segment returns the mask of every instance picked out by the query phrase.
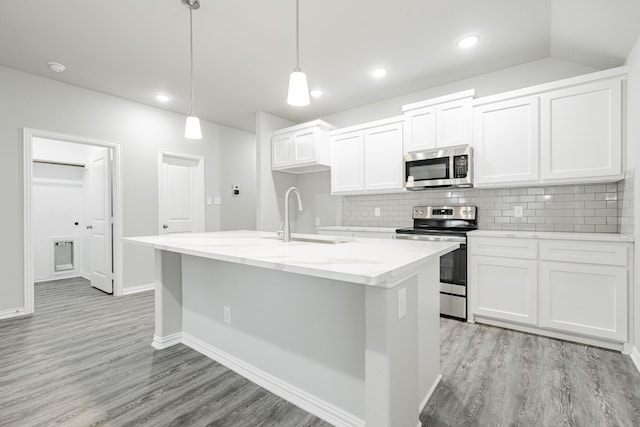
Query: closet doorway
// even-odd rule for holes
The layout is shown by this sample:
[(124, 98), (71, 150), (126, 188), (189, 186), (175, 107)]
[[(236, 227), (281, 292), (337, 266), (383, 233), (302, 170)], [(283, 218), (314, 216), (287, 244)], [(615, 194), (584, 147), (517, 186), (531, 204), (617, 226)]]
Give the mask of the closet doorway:
[(120, 144), (76, 137), (29, 129), (24, 130), (25, 185), (24, 194), (25, 216), (25, 312), (33, 313), (34, 283), (76, 277), (83, 277), (90, 281), (92, 286), (108, 294), (122, 295), (121, 277), (120, 176)]

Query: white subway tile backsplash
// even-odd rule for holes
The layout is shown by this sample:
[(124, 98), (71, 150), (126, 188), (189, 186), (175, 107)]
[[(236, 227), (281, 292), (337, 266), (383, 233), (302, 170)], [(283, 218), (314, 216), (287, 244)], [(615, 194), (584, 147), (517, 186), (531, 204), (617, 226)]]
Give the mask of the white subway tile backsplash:
[[(621, 232), (627, 234), (633, 234), (633, 196), (634, 172), (629, 170), (625, 179), (619, 183), (538, 187), (520, 187), (504, 189), (479, 189), (431, 190), (393, 194), (358, 196), (344, 196), (342, 216), (344, 226), (355, 226), (406, 227), (411, 226), (412, 207), (418, 205), (434, 205), (469, 204), (478, 206), (478, 228), (490, 230), (551, 231), (574, 232)], [(514, 218), (514, 206), (522, 206), (524, 209), (522, 218)], [(374, 207), (380, 207), (380, 217), (374, 216)]]

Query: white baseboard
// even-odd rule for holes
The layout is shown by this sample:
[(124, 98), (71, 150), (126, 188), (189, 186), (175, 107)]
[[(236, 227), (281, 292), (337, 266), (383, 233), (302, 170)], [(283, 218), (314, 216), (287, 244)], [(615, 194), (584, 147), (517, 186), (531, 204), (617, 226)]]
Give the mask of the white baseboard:
[(147, 283), (149, 284), (145, 284), (137, 286), (123, 288), (122, 295), (128, 295), (137, 293), (142, 292), (150, 291), (155, 289), (155, 283)]
[(0, 311), (0, 319), (5, 319), (23, 316), (26, 315), (25, 309), (22, 307), (18, 308), (17, 308), (5, 310)]
[(252, 382), (308, 412), (320, 418), (337, 427), (364, 427), (365, 421), (343, 410), (268, 373), (229, 354), (192, 336), (183, 333), (182, 343), (225, 366)]
[(422, 401), (418, 409), (418, 413), (420, 414), (426, 406), (428, 402), (438, 385), (442, 379), (442, 375), (438, 373), (438, 376)]
[(179, 344), (183, 341), (183, 335), (182, 331), (177, 333), (173, 334), (167, 336), (161, 337), (154, 335), (152, 345), (155, 349), (160, 350)]
[(640, 352), (637, 347), (634, 346), (630, 356), (637, 370), (640, 371)]

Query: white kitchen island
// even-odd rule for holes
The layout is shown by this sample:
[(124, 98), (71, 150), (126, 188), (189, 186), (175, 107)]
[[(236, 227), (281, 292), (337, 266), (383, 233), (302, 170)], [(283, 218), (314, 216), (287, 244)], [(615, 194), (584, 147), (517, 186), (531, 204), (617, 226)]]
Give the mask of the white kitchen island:
[(153, 346), (159, 349), (182, 343), (204, 354), (281, 397), (337, 426), (365, 426), (412, 427), (420, 425), (418, 415), (440, 379), (439, 292), (439, 256), (458, 248), (458, 243), (435, 242), (431, 243), (383, 239), (352, 239), (345, 243), (332, 244), (295, 241), (287, 243), (275, 239), (274, 233), (235, 231), (227, 232), (137, 237), (124, 239), (129, 242), (154, 247), (156, 262), (156, 319)]

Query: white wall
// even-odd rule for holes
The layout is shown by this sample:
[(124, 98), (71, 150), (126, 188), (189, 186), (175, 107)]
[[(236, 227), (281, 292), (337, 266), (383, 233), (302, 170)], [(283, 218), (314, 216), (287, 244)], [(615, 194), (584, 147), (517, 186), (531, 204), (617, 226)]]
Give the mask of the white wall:
[(274, 231), (278, 229), (283, 218), (281, 214), (284, 198), (284, 194), (289, 187), (296, 185), (295, 175), (271, 171), (271, 156), (270, 135), (272, 131), (293, 125), (292, 122), (264, 112), (256, 112), (256, 119), (257, 191), (257, 218), (256, 229), (262, 231)]
[[(256, 135), (238, 130), (226, 128), (221, 134), (221, 156), (223, 160), (220, 165), (222, 202), (221, 209), (221, 230), (256, 230), (256, 179), (257, 175), (256, 166)], [(236, 196), (232, 191), (232, 187), (235, 183), (240, 186), (240, 194)]]
[(635, 248), (635, 302), (634, 306), (635, 320), (635, 347), (640, 349), (640, 246), (638, 242), (638, 237), (640, 234), (640, 215), (638, 207), (638, 203), (640, 200), (640, 185), (638, 185), (638, 173), (640, 170), (640, 122), (637, 117), (640, 117), (640, 37), (627, 59), (626, 65), (629, 67), (627, 86), (627, 136), (626, 140), (627, 144), (627, 169), (634, 169), (634, 176), (636, 181), (633, 186), (634, 190), (633, 200), (635, 204), (634, 210), (634, 224), (633, 229), (636, 237)]
[(330, 191), (330, 171), (305, 174), (301, 174), (297, 176), (296, 185), (300, 188), (304, 207), (303, 212), (297, 212), (297, 220), (293, 228), (293, 232), (308, 233), (317, 233), (316, 218), (319, 219), (319, 226), (336, 225), (342, 225), (342, 197), (338, 196), (331, 196)]
[[(36, 281), (80, 275), (90, 278), (91, 266), (91, 232), (86, 229), (86, 225), (90, 223), (91, 201), (90, 158), (107, 148), (35, 137), (33, 141), (33, 158), (39, 160), (83, 164), (85, 168), (34, 163), (32, 239), (34, 255), (34, 277)], [(57, 273), (53, 272), (52, 245), (52, 237), (76, 237), (75, 246), (74, 272)]]
[(32, 194), (33, 208), (32, 236), (34, 261), (34, 280), (38, 281), (55, 278), (54, 265), (54, 242), (60, 238), (68, 239), (74, 241), (74, 269), (79, 272), (83, 272), (82, 253), (82, 231), (81, 227), (83, 212), (83, 188), (86, 172), (83, 168), (35, 163), (33, 169), (33, 190)]
[[(220, 195), (220, 175), (221, 135), (225, 135), (224, 143), (232, 144), (239, 135), (234, 132), (225, 132), (228, 128), (202, 120), (203, 140), (187, 140), (183, 137), (185, 116), (5, 68), (0, 66), (0, 142), (0, 192), (3, 196), (3, 207), (0, 211), (0, 221), (3, 225), (3, 243), (0, 247), (0, 270), (4, 273), (0, 284), (0, 313), (8, 312), (24, 306), (23, 297), (23, 145), (22, 128), (27, 127), (87, 138), (117, 142), (122, 146), (123, 220), (123, 236), (150, 235), (158, 233), (158, 205), (157, 154), (158, 150), (204, 156), (206, 163), (206, 193), (215, 196)], [(125, 288), (153, 282), (153, 252), (146, 248), (123, 244), (123, 278)], [(206, 230), (220, 230), (221, 213), (219, 206), (206, 206)]]

